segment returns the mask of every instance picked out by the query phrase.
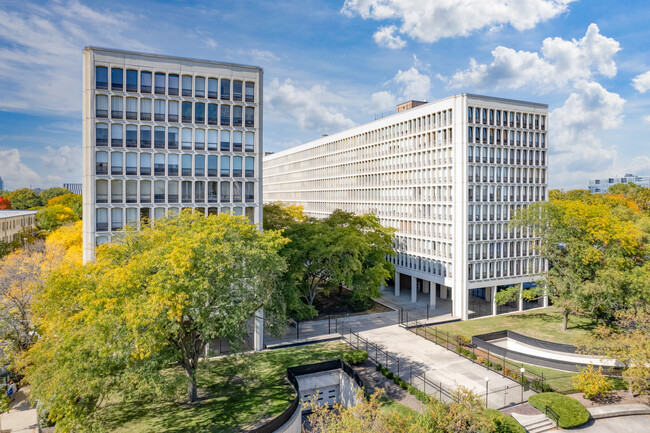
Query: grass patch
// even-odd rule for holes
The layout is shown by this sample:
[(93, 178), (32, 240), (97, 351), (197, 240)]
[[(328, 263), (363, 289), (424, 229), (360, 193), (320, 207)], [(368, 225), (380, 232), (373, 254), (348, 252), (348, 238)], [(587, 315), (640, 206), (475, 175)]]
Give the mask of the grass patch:
[(540, 393), (530, 397), (528, 401), (534, 407), (544, 413), (546, 405), (554, 410), (559, 416), (558, 426), (564, 429), (577, 427), (586, 423), (589, 419), (589, 412), (582, 403), (570, 397), (556, 393)]
[(295, 398), (295, 391), (286, 379), (286, 368), (340, 358), (351, 349), (341, 342), (315, 344), (237, 356), (231, 356), (201, 364), (197, 374), (197, 383), (201, 400), (193, 405), (188, 405), (183, 402), (140, 400), (111, 404), (101, 409), (98, 415), (106, 421), (107, 430), (116, 433), (141, 433), (154, 431), (160, 433), (237, 432), (262, 420), (272, 418), (283, 412)]
[(384, 395), (378, 400), (382, 403), (380, 410), (384, 413), (390, 413), (395, 412), (404, 417), (415, 419), (419, 414), (418, 412), (411, 408), (402, 404), (391, 398)]
[(485, 409), (485, 415), (491, 419), (492, 419), (495, 424), (497, 432), (502, 433), (526, 433), (525, 428), (515, 419), (511, 416), (494, 409)]
[(438, 326), (438, 330), (448, 332), (450, 336), (458, 334), (468, 337), (503, 330), (511, 330), (535, 338), (555, 342), (579, 346), (585, 342), (596, 326), (596, 322), (588, 318), (573, 315), (569, 316), (567, 331), (562, 331), (562, 315), (559, 309), (552, 307), (541, 309), (536, 309), (532, 311), (456, 322)]

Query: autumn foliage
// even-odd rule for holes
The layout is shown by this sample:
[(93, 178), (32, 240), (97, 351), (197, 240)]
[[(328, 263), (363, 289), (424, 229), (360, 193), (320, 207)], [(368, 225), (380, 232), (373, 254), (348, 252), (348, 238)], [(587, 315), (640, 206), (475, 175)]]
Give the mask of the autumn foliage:
[(0, 210), (6, 210), (11, 209), (11, 205), (10, 201), (2, 196), (0, 196)]

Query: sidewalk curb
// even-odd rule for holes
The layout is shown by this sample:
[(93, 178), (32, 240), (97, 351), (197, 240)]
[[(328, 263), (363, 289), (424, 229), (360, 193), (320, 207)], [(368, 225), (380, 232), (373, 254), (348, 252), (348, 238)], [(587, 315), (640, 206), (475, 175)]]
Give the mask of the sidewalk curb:
[(596, 420), (605, 418), (626, 416), (635, 415), (650, 415), (650, 406), (643, 404), (625, 404), (627, 405), (606, 406), (587, 408), (590, 414), (592, 419)]

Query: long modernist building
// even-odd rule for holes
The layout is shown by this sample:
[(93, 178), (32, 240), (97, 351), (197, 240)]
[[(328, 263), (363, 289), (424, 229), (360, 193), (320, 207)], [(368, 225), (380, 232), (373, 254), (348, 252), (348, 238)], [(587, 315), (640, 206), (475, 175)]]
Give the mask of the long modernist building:
[(412, 301), (416, 300), (418, 291), (428, 292), (434, 306), (437, 298), (452, 299), (452, 314), (463, 319), (538, 306), (547, 302), (526, 303), (521, 300), (513, 305), (497, 306), (493, 299), (497, 291), (516, 284), (524, 288), (533, 284), (547, 265), (533, 247), (538, 240), (528, 229), (513, 229), (507, 224), (517, 210), (534, 202), (547, 200), (547, 105), (468, 94), (461, 94), (430, 103), (410, 102), (399, 107), (397, 114), (264, 157), (264, 202), (280, 201), (303, 205), (307, 214), (323, 218), (337, 208), (357, 213), (375, 212), (384, 226), (396, 227), (395, 294), (410, 288)]
[(83, 203), (84, 261), (93, 259), (95, 246), (118, 236), (124, 225), (154, 220), (187, 207), (206, 213), (227, 212), (247, 216), (254, 223), (261, 223), (262, 85), (263, 72), (259, 67), (87, 47), (83, 53)]

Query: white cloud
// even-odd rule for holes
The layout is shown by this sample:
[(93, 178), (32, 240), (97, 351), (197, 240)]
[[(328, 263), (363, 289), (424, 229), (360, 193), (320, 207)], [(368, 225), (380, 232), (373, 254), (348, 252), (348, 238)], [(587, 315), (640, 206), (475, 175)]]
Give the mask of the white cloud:
[(615, 93), (609, 92), (596, 82), (578, 81), (574, 86), (574, 90), (565, 102), (563, 106), (552, 111), (549, 117), (549, 147), (551, 154), (549, 166), (555, 184), (575, 187), (583, 184), (589, 175), (595, 176), (613, 168), (617, 159), (616, 148), (604, 146), (599, 137), (600, 131), (615, 129), (621, 125), (625, 100)]
[(645, 93), (646, 91), (650, 90), (650, 71), (649, 71), (635, 77), (632, 81), (632, 85), (637, 91), (641, 93)]
[(395, 109), (397, 103), (397, 97), (389, 91), (381, 91), (373, 93), (371, 97), (371, 110), (375, 112), (381, 112)]
[(624, 172), (628, 173), (632, 173), (636, 175), (645, 175), (650, 173), (650, 157), (646, 156), (637, 156), (632, 159), (632, 161), (628, 164), (628, 168)]
[(393, 25), (389, 26), (381, 27), (374, 33), (373, 37), (378, 46), (386, 47), (392, 49), (400, 49), (406, 46), (406, 42), (398, 34), (396, 37), (395, 32), (397, 31), (397, 27)]
[(249, 52), (255, 61), (261, 64), (273, 62), (280, 59), (274, 54), (271, 51), (258, 49), (254, 49)]
[(431, 82), (429, 76), (422, 73), (414, 66), (405, 71), (399, 70), (393, 79), (394, 82), (401, 86), (401, 94), (404, 99), (427, 99), (431, 89)]
[(568, 4), (575, 0), (495, 0), (491, 1), (479, 0), (440, 0), (434, 1), (412, 0), (346, 0), (341, 12), (349, 16), (358, 15), (364, 19), (372, 19), (377, 21), (390, 20), (400, 22), (399, 32), (416, 40), (431, 43), (443, 38), (468, 35), (475, 31), (485, 28), (491, 29), (507, 24), (520, 31), (533, 28), (539, 23), (546, 21), (568, 10)]
[(646, 115), (642, 117), (642, 119), (645, 123), (649, 123), (650, 125), (650, 115)]
[(345, 103), (346, 99), (329, 92), (325, 87), (318, 85), (307, 88), (297, 87), (292, 81), (287, 79), (282, 83), (275, 79), (265, 91), (268, 95), (267, 100), (267, 110), (275, 116), (289, 114), (296, 120), (299, 127), (304, 130), (311, 130), (321, 133), (331, 133), (355, 126), (355, 123), (338, 110)]
[(0, 150), (0, 160), (2, 163), (0, 166), (0, 175), (4, 182), (4, 188), (11, 190), (27, 186), (32, 186), (36, 187), (42, 185), (42, 179), (37, 173), (22, 162), (19, 149), (13, 148), (6, 150)]
[(41, 171), (44, 183), (49, 185), (60, 186), (64, 183), (71, 182), (77, 182), (81, 180), (82, 176), (81, 170), (82, 164), (81, 152), (77, 149), (71, 146), (65, 145), (57, 148), (50, 146), (45, 146), (46, 153), (39, 154), (38, 158), (41, 162), (43, 169)]
[(618, 41), (601, 35), (596, 24), (591, 24), (583, 38), (569, 41), (557, 37), (544, 39), (541, 52), (517, 51), (500, 45), (492, 51), (493, 61), (489, 64), (479, 64), (473, 58), (468, 69), (458, 72), (447, 82), (454, 88), (470, 86), (484, 88), (490, 87), (516, 89), (531, 85), (544, 92), (567, 86), (579, 80), (589, 80), (596, 73), (610, 78), (616, 75), (617, 69), (613, 57), (621, 49)]
[(0, 109), (36, 113), (71, 115), (81, 112), (81, 74), (82, 50), (84, 46), (91, 45), (125, 47), (136, 50), (147, 50), (144, 46), (133, 38), (133, 33), (130, 29), (134, 17), (121, 13), (116, 13), (110, 8), (92, 9), (75, 0), (64, 2), (54, 2), (36, 7), (25, 4), (23, 10), (12, 10), (0, 9), (0, 92)]

